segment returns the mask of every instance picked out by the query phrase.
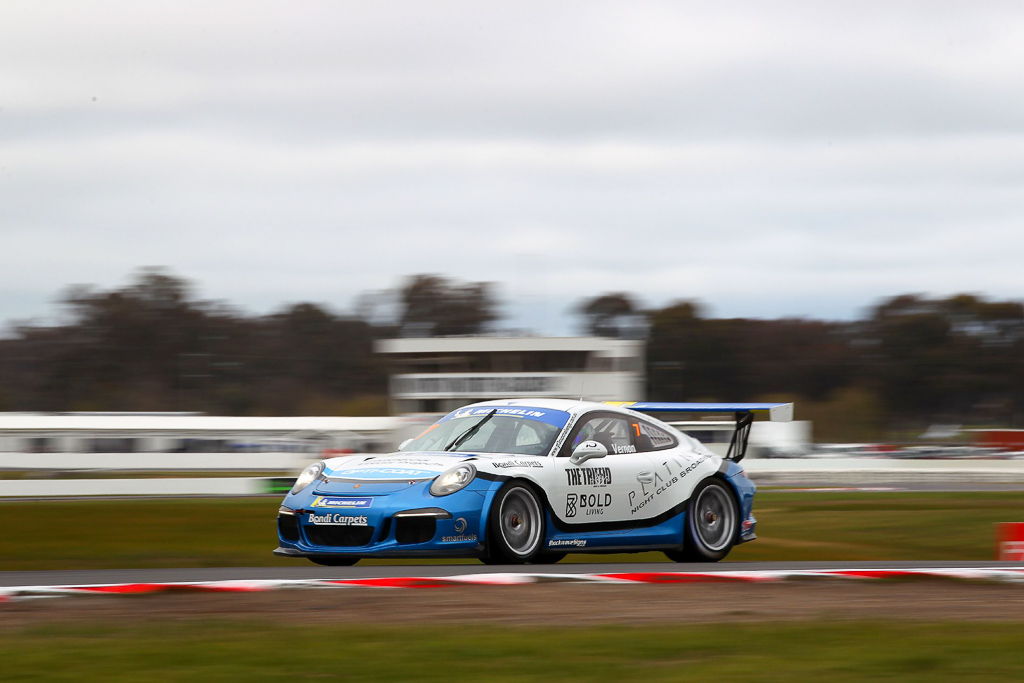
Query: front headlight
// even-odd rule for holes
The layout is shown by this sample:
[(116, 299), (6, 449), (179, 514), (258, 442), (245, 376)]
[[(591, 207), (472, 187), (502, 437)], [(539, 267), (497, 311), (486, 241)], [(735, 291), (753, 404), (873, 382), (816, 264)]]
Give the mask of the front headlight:
[(309, 466), (302, 472), (296, 480), (291, 490), (293, 494), (298, 493), (308, 486), (320, 476), (325, 466), (325, 462), (321, 461)]
[(431, 484), (429, 490), (432, 495), (437, 496), (444, 496), (458, 491), (465, 487), (475, 478), (476, 470), (474, 466), (470, 464), (461, 464), (448, 470), (437, 477)]

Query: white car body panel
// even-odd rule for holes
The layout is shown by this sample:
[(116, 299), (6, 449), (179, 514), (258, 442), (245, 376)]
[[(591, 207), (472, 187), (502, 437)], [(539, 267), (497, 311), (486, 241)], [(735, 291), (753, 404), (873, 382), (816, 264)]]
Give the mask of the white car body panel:
[[(496, 406), (530, 406), (568, 412), (571, 416), (547, 456), (465, 452), (402, 452), (386, 455), (338, 457), (327, 460), (324, 474), (329, 478), (372, 481), (414, 481), (432, 478), (461, 462), (470, 462), (481, 472), (496, 476), (521, 478), (534, 483), (545, 495), (555, 516), (567, 525), (615, 522), (643, 521), (665, 513), (686, 500), (701, 481), (719, 471), (723, 461), (696, 440), (663, 423), (636, 412), (602, 404), (549, 399), (525, 400), (495, 401), (473, 405), (474, 409)], [(596, 412), (617, 414), (634, 421), (646, 422), (670, 433), (679, 441), (677, 446), (665, 450), (636, 453), (613, 453), (574, 464), (569, 457), (559, 456), (564, 442), (579, 419)]]

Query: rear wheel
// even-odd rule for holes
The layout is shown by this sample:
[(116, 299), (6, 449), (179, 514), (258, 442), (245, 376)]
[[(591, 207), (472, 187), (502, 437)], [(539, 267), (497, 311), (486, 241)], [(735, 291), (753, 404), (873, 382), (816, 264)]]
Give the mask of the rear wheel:
[(307, 559), (316, 564), (326, 566), (351, 566), (356, 564), (360, 558), (356, 557), (347, 557), (315, 556), (310, 556)]
[(690, 500), (684, 524), (684, 544), (681, 550), (666, 551), (666, 555), (672, 560), (679, 562), (713, 562), (721, 560), (729, 553), (735, 542), (738, 526), (738, 507), (735, 498), (725, 482), (717, 479), (709, 479), (698, 486)]
[(538, 497), (529, 486), (519, 483), (509, 483), (498, 493), (492, 506), (488, 524), (487, 555), (483, 561), (488, 564), (518, 564), (543, 561), (542, 547), (544, 539), (544, 516), (543, 507)]

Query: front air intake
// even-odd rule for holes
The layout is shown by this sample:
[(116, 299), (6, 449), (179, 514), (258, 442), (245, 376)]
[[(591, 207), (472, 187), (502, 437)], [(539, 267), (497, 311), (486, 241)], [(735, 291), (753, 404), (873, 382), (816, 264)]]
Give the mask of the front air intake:
[(436, 521), (434, 517), (414, 516), (410, 517), (395, 517), (395, 540), (401, 544), (412, 544), (429, 542), (434, 536), (436, 529)]
[(332, 526), (324, 526), (306, 525), (305, 530), (307, 537), (312, 545), (338, 547), (355, 547), (367, 545), (372, 539), (374, 527)]
[(300, 539), (300, 534), (298, 520), (295, 515), (290, 515), (280, 514), (277, 519), (279, 534), (283, 540), (291, 542), (298, 542)]

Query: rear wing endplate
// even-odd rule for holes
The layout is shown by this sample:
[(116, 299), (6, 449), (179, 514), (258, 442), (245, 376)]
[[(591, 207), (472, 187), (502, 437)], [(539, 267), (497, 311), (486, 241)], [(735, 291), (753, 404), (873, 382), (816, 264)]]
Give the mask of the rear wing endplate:
[(771, 421), (793, 421), (793, 403), (681, 403), (659, 402), (605, 402), (610, 404), (645, 413), (733, 413), (736, 426), (729, 444), (726, 459), (737, 461), (742, 460), (745, 456), (749, 439), (750, 430), (755, 414), (763, 414)]

